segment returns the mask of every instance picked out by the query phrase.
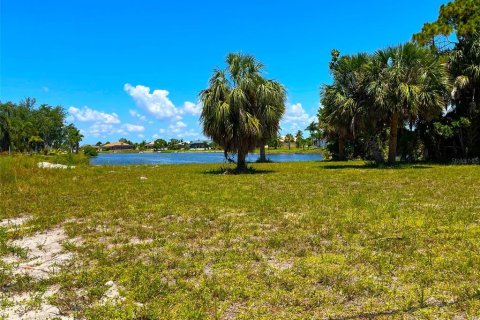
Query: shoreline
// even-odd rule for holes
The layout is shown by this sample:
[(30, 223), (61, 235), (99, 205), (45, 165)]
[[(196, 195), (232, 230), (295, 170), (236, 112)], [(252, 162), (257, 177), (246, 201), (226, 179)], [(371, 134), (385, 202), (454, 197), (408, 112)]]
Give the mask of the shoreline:
[[(132, 154), (149, 153), (147, 154), (154, 153), (223, 153), (223, 150), (193, 150), (162, 150), (158, 151), (148, 150), (141, 151), (133, 150), (128, 150), (106, 151), (101, 151), (97, 153), (100, 154)], [(302, 150), (286, 149), (271, 149), (266, 152), (266, 155), (273, 154), (321, 154), (323, 150), (319, 149)], [(259, 150), (257, 148), (255, 151), (248, 154), (259, 154)]]

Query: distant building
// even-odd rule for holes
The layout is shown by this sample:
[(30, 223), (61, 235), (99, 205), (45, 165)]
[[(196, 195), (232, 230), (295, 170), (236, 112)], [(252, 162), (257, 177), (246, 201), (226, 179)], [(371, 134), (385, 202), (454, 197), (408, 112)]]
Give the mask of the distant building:
[(153, 149), (155, 146), (154, 142), (150, 142), (148, 143), (144, 146), (148, 149)]
[(208, 142), (199, 140), (194, 140), (196, 141), (191, 141), (189, 145), (190, 149), (208, 149)]
[(133, 150), (134, 148), (134, 146), (126, 143), (124, 142), (115, 142), (107, 144), (106, 144), (102, 146), (102, 149), (105, 150)]
[(320, 148), (324, 148), (326, 145), (326, 140), (322, 139), (316, 139), (313, 141), (313, 145)]

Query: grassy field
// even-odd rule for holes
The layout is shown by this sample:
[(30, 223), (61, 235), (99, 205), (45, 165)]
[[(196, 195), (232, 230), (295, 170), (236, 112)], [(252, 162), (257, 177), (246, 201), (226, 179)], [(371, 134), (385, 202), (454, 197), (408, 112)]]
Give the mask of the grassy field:
[[(403, 165), (395, 168), (373, 168), (358, 162), (339, 163), (325, 162), (255, 164), (255, 174), (224, 175), (217, 165), (184, 165), (93, 167), (82, 165), (66, 170), (38, 169), (35, 158), (0, 156), (0, 218), (31, 217), (24, 226), (12, 229), (0, 228), (0, 252), (2, 256), (26, 254), (11, 242), (53, 228), (63, 228), (70, 239), (61, 244), (72, 256), (59, 271), (48, 278), (37, 280), (15, 272), (15, 267), (3, 260), (0, 273), (1, 309), (12, 305), (8, 298), (22, 293), (43, 292), (53, 286), (61, 288), (48, 300), (66, 315), (96, 319), (329, 319), (386, 318), (467, 319), (480, 316), (480, 166)], [(117, 285), (121, 300), (101, 303), (110, 280)], [(35, 297), (28, 307), (35, 308)]]

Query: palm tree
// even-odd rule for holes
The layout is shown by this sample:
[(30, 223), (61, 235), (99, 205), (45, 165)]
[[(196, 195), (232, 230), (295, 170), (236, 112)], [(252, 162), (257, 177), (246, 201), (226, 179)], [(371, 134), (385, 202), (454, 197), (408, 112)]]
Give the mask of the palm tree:
[(413, 121), (422, 115), (432, 114), (441, 110), (445, 103), (445, 94), (448, 88), (448, 79), (445, 67), (439, 61), (430, 50), (411, 43), (401, 45), (376, 52), (371, 65), (372, 77), (368, 90), (373, 97), (378, 108), (388, 115), (390, 128), (389, 141), (388, 162), (391, 164), (395, 163), (397, 144), (398, 129), (407, 119)]
[(215, 70), (209, 82), (209, 87), (200, 92), (200, 98), (203, 104), (201, 119), (204, 134), (224, 148), (225, 156), (229, 152), (237, 153), (237, 172), (246, 170), (246, 157), (249, 152), (254, 150), (261, 142), (265, 143), (266, 139), (278, 131), (278, 123), (284, 111), (285, 90), (279, 84), (273, 81), (263, 79), (260, 74), (263, 65), (252, 56), (239, 54), (228, 54), (226, 61), (228, 67), (224, 70)]
[(73, 124), (69, 124), (69, 125), (65, 127), (66, 143), (68, 147), (70, 152), (73, 153), (73, 152), (78, 153), (79, 149), (79, 145), (84, 136), (81, 133)]
[(278, 82), (270, 80), (259, 79), (259, 84), (252, 100), (256, 102), (257, 117), (259, 118), (262, 130), (262, 135), (259, 142), (260, 152), (260, 157), (258, 162), (265, 162), (267, 161), (266, 157), (265, 146), (268, 140), (277, 136), (280, 128), (279, 124), (282, 117), (285, 112), (285, 106), (286, 92), (283, 86)]
[(287, 133), (289, 134), (286, 134), (285, 139), (284, 141), (288, 143), (288, 147), (290, 151), (291, 148), (291, 142), (294, 141), (294, 138), (292, 134), (291, 133)]
[(480, 154), (480, 118), (479, 114), (480, 108), (480, 30), (470, 36), (461, 39), (449, 56), (448, 66), (450, 73), (454, 79), (454, 85), (452, 93), (452, 104), (454, 108), (453, 112), (449, 113), (448, 116), (459, 121), (462, 117), (468, 118), (471, 123), (468, 127), (466, 134), (458, 136), (464, 158)]
[(34, 146), (35, 153), (39, 152), (38, 151), (38, 145), (42, 143), (43, 141), (44, 140), (40, 137), (35, 135), (36, 136), (31, 136), (29, 140), (29, 145), (33, 144)]
[(312, 121), (305, 129), (305, 130), (309, 131), (310, 135), (311, 139), (312, 138), (314, 134), (318, 129), (318, 124), (316, 122)]
[(300, 130), (298, 130), (295, 136), (295, 140), (296, 142), (297, 148), (301, 148), (300, 147), (304, 146), (303, 132)]
[(339, 52), (335, 50), (332, 53), (332, 61), (329, 65), (334, 78), (333, 84), (329, 85), (324, 85), (321, 90), (321, 103), (323, 107), (319, 112), (319, 124), (327, 137), (336, 138), (338, 142), (338, 151), (337, 158), (340, 160), (346, 160), (345, 149), (347, 139), (354, 137), (356, 132), (366, 118), (365, 116), (370, 106), (370, 100), (366, 90), (368, 80), (368, 65), (370, 62), (370, 57), (366, 54), (362, 53), (350, 56), (343, 56), (339, 58)]

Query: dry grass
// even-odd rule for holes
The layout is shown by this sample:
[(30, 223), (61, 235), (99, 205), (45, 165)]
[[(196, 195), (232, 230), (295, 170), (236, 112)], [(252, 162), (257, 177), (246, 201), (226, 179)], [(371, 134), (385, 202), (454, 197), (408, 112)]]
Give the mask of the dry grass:
[[(3, 263), (0, 279), (4, 307), (8, 305), (8, 295), (41, 291), (59, 285), (61, 289), (48, 300), (64, 314), (93, 319), (339, 319), (372, 318), (468, 318), (480, 316), (480, 180), (480, 166), (402, 166), (395, 168), (372, 168), (360, 162), (338, 163), (321, 162), (256, 164), (254, 174), (238, 175), (213, 174), (220, 165), (187, 165), (100, 167), (78, 166), (74, 169), (54, 170), (38, 169), (34, 158), (0, 157), (0, 219), (32, 216), (22, 227), (11, 228), (0, 224), (0, 251), (3, 256), (16, 255), (25, 257), (27, 253), (15, 246), (15, 241), (49, 229), (64, 228), (70, 240), (63, 242), (63, 249), (74, 257), (57, 273), (40, 280), (16, 273), (12, 266)], [(105, 295), (111, 287), (112, 280), (121, 298), (121, 303), (105, 303)]]

